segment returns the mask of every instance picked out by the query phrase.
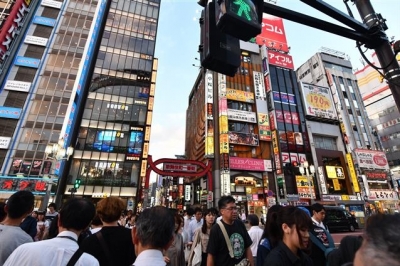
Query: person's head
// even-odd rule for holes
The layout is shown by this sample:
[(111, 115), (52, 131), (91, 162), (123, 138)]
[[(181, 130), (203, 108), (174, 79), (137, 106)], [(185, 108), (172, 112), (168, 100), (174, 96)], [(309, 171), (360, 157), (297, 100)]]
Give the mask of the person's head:
[(235, 203), (235, 199), (231, 196), (222, 196), (218, 202), (218, 207), (219, 209), (223, 220), (230, 223), (237, 219), (237, 208)]
[(205, 234), (207, 233), (207, 229), (211, 228), (211, 226), (215, 224), (216, 220), (216, 218), (218, 211), (214, 208), (209, 208), (203, 213), (204, 215), (204, 219), (201, 231)]
[(97, 210), (97, 213), (102, 221), (106, 223), (110, 223), (118, 221), (121, 217), (121, 214), (125, 207), (124, 203), (120, 198), (111, 196), (103, 199), (98, 202), (96, 210)]
[(0, 222), (2, 222), (5, 218), (6, 217), (5, 206), (6, 205), (5, 202), (0, 202)]
[(50, 203), (48, 206), (48, 208), (50, 212), (50, 213), (54, 213), (57, 209), (57, 205), (54, 203)]
[(96, 214), (92, 220), (91, 225), (94, 227), (101, 227), (103, 224), (98, 214)]
[(12, 195), (10, 197), (7, 201), (4, 209), (7, 214), (7, 218), (16, 219), (22, 219), (24, 218), (32, 212), (34, 205), (34, 195), (29, 191), (19, 191), (17, 192), (16, 192)]
[(71, 198), (63, 205), (59, 213), (58, 226), (68, 230), (82, 231), (88, 227), (94, 217), (96, 213), (95, 208), (93, 203), (85, 199)]
[(340, 252), (339, 254), (341, 258), (341, 263), (346, 263), (353, 262), (355, 255), (357, 251), (360, 247), (364, 238), (361, 236), (345, 236), (340, 242), (339, 250)]
[(319, 203), (316, 203), (311, 206), (313, 214), (312, 215), (313, 218), (319, 222), (322, 222), (324, 220), (326, 213), (326, 211), (323, 205)]
[(247, 220), (251, 227), (252, 226), (259, 226), (259, 219), (257, 215), (253, 214), (249, 214), (247, 217)]
[(33, 211), (31, 214), (31, 216), (35, 219), (37, 219), (38, 215), (38, 211)]
[(187, 211), (187, 215), (188, 217), (192, 217), (193, 216), (195, 212), (193, 208), (188, 208)]
[(304, 211), (296, 207), (292, 206), (285, 206), (278, 212), (277, 219), (277, 223), (280, 228), (280, 239), (291, 249), (304, 249), (308, 248), (309, 236), (309, 230), (312, 226), (312, 222), (310, 216)]
[(151, 249), (166, 250), (171, 244), (173, 240), (173, 235), (175, 223), (174, 215), (170, 210), (165, 207), (161, 206), (155, 206), (155, 207), (144, 209), (137, 219), (135, 227), (132, 230), (132, 236), (133, 242), (135, 246), (135, 252), (137, 256), (142, 250)]
[(43, 211), (38, 211), (37, 214), (37, 220), (40, 221), (45, 221), (45, 212)]
[(183, 224), (183, 220), (180, 214), (179, 213), (175, 213), (174, 216), (175, 223), (174, 232), (177, 233), (178, 233), (181, 228), (182, 228)]
[(279, 231), (280, 233), (280, 229), (277, 223), (277, 218), (278, 212), (284, 207), (280, 205), (272, 205), (268, 210), (262, 238), (268, 238), (269, 241), (271, 245), (271, 247), (275, 247), (277, 244), (279, 240), (280, 236)]
[(363, 237), (364, 237), (362, 244), (356, 253), (354, 261), (354, 266), (370, 265), (379, 266), (384, 266), (388, 265), (395, 266), (400, 266), (400, 223), (400, 214), (396, 213), (397, 214), (378, 214), (370, 216), (367, 220)]
[(59, 216), (60, 215), (56, 215), (53, 219), (48, 229), (48, 234), (46, 235), (44, 235), (44, 239), (51, 239), (57, 236), (59, 232), (58, 224)]
[(195, 219), (198, 221), (200, 221), (202, 217), (202, 209), (200, 207), (196, 207), (195, 210)]

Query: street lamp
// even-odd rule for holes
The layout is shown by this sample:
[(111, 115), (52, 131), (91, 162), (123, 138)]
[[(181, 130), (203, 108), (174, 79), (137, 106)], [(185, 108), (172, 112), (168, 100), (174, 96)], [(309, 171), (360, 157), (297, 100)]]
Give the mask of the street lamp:
[[(47, 145), (45, 149), (46, 159), (51, 159), (52, 161), (52, 167), (54, 167), (55, 163), (58, 161), (66, 160), (68, 161), (70, 157), (73, 153), (74, 152), (74, 148), (70, 146), (66, 150), (64, 146), (65, 144), (63, 137), (59, 139), (57, 144), (52, 144)], [(50, 198), (52, 185), (55, 184), (53, 180), (54, 180), (55, 175), (53, 174), (48, 175), (50, 176), (45, 175), (42, 177), (46, 180), (43, 180), (47, 183), (47, 187), (45, 196), (42, 202), (41, 207), (42, 210), (46, 210)]]
[(299, 167), (300, 174), (307, 177), (307, 181), (309, 190), (310, 197), (310, 201), (312, 204), (313, 198), (313, 194), (314, 194), (312, 189), (311, 182), (313, 180), (312, 178), (315, 172), (315, 168), (313, 164), (309, 165), (308, 163), (308, 161), (304, 161)]

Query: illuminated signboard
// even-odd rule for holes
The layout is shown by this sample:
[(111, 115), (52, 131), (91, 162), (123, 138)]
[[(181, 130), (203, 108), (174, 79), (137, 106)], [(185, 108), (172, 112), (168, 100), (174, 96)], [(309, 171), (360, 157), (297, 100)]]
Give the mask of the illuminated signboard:
[(256, 38), (256, 43), (259, 45), (264, 45), (268, 48), (271, 48), (285, 52), (289, 52), (289, 48), (287, 42), (282, 18), (273, 16), (268, 14), (264, 14), (262, 24), (262, 32)]
[(129, 140), (128, 149), (126, 157), (126, 160), (139, 160), (142, 153), (143, 135), (143, 131), (131, 131)]
[(306, 110), (306, 115), (308, 116), (319, 117), (327, 119), (332, 119), (336, 120), (338, 119), (330, 89), (325, 87), (322, 87), (314, 85), (302, 83), (301, 85), (303, 92), (303, 98), (305, 105), (304, 109)]

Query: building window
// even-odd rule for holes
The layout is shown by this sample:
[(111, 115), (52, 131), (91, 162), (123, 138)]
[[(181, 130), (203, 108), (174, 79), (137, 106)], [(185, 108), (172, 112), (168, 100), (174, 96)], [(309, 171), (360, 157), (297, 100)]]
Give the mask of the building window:
[(314, 142), (315, 148), (330, 150), (337, 150), (336, 137), (321, 136), (313, 135)]

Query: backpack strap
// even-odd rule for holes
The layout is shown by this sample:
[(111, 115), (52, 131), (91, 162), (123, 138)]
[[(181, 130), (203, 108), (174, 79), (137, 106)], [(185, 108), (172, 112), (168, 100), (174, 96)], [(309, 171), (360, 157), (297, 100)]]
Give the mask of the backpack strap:
[(84, 252), (83, 251), (82, 249), (78, 248), (74, 254), (73, 255), (68, 262), (66, 266), (74, 266)]
[(226, 230), (224, 225), (221, 221), (221, 220), (217, 222), (217, 223), (221, 229), (221, 230), (223, 234), (228, 248), (230, 257), (233, 258), (234, 258), (234, 256), (232, 246), (230, 241)]
[(101, 230), (95, 234), (98, 239), (100, 244), (107, 259), (108, 263), (109, 266), (113, 265), (111, 258), (111, 255), (108, 247), (102, 235)]

